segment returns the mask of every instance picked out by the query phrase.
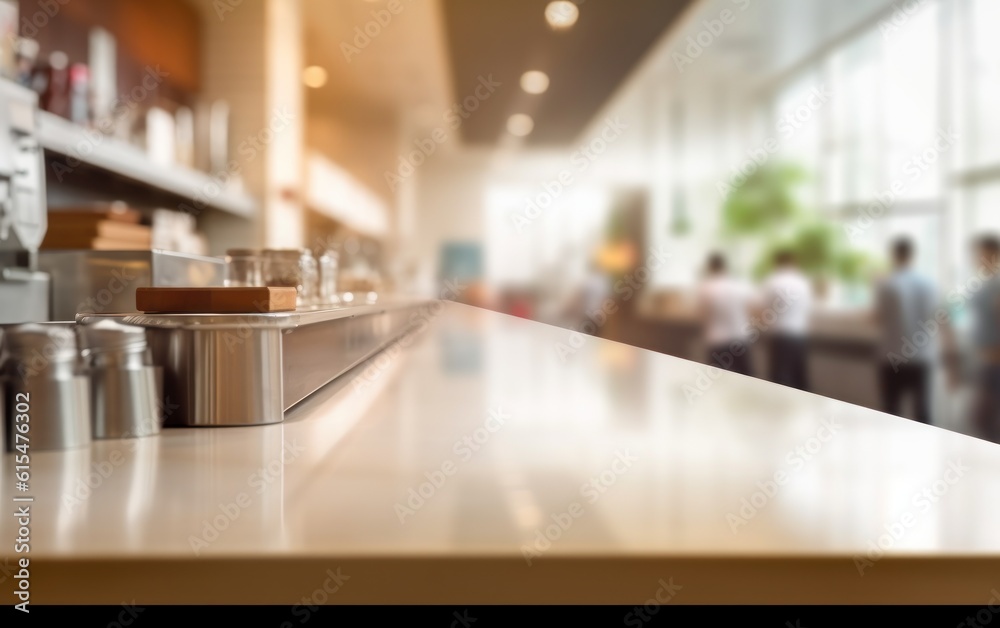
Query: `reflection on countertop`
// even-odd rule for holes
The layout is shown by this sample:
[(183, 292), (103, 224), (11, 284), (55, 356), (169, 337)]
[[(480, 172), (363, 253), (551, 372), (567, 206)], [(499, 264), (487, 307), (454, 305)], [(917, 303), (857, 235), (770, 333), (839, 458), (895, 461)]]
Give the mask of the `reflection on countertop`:
[[(292, 603), (322, 583), (321, 573), (339, 566), (352, 578), (337, 595), (341, 601), (447, 602), (469, 592), (476, 601), (643, 601), (659, 578), (676, 577), (691, 602), (914, 600), (977, 603), (1000, 567), (1000, 446), (913, 422), (632, 347), (461, 305), (447, 303), (426, 331), (406, 338), (291, 410), (283, 424), (257, 427), (167, 430), (155, 440), (97, 442), (88, 450), (32, 456), (32, 557), (38, 602), (220, 602)], [(2, 498), (10, 504), (14, 460), (7, 454), (3, 462)], [(14, 539), (13, 518), (4, 517), (1, 535)], [(768, 579), (774, 586), (746, 586), (746, 579)], [(941, 570), (948, 560), (962, 568)]]

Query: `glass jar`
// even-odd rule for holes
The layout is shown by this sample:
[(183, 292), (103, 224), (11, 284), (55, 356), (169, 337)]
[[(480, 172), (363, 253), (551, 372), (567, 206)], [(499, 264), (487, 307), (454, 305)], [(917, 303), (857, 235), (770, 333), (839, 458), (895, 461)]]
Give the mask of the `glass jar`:
[(301, 307), (314, 304), (318, 286), (318, 269), (316, 259), (308, 249), (266, 249), (264, 253), (264, 280), (266, 285), (270, 287), (294, 287), (298, 291), (297, 305)]
[(257, 251), (250, 249), (229, 249), (226, 254), (226, 275), (224, 285), (228, 287), (252, 287), (264, 285), (262, 273), (262, 260)]
[(299, 263), (301, 252), (297, 249), (266, 249), (263, 253), (263, 277), (265, 285), (269, 287), (292, 287), (299, 290), (301, 285)]
[(332, 250), (326, 250), (319, 258), (318, 262), (319, 268), (319, 303), (326, 305), (337, 304), (339, 300), (338, 290), (339, 256), (337, 252)]
[(301, 251), (299, 259), (299, 270), (300, 282), (298, 287), (299, 291), (298, 305), (315, 305), (319, 300), (319, 289), (320, 281), (319, 268), (317, 260), (309, 249), (305, 249)]

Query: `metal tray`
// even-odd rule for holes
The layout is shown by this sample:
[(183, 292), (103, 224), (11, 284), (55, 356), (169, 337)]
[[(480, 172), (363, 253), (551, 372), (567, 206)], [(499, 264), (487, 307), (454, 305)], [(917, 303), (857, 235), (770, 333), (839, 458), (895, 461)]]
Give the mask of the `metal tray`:
[(166, 426), (227, 426), (268, 424), (282, 421), (286, 410), (413, 329), (423, 308), (433, 307), (433, 301), (396, 301), (386, 303), (307, 309), (284, 313), (245, 314), (159, 314), (79, 315), (78, 323), (108, 318), (146, 328), (154, 363), (164, 369), (164, 413)]

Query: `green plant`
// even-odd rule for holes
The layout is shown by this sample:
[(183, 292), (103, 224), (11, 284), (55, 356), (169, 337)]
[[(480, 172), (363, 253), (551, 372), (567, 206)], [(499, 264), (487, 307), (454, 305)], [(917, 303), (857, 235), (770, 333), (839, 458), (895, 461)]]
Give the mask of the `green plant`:
[(836, 277), (848, 283), (865, 281), (874, 269), (874, 263), (868, 255), (849, 246), (840, 227), (811, 209), (806, 209), (800, 201), (800, 187), (811, 179), (805, 169), (795, 164), (764, 165), (729, 192), (723, 207), (723, 231), (726, 236), (764, 240), (762, 255), (754, 265), (753, 274), (760, 279), (772, 270), (775, 254), (782, 249), (794, 253), (802, 270), (814, 278)]
[(801, 167), (791, 164), (778, 164), (761, 166), (742, 182), (730, 190), (723, 205), (723, 224), (726, 235), (737, 236), (754, 235), (788, 223), (803, 215), (804, 211), (798, 199), (798, 188), (809, 179), (807, 172)]
[(874, 262), (867, 253), (852, 248), (846, 243), (842, 230), (830, 221), (813, 219), (799, 223), (788, 237), (770, 240), (764, 248), (762, 255), (753, 268), (754, 277), (761, 278), (772, 272), (775, 255), (780, 251), (789, 251), (794, 254), (802, 271), (815, 278), (835, 277), (849, 283), (863, 282), (869, 278), (874, 269)]

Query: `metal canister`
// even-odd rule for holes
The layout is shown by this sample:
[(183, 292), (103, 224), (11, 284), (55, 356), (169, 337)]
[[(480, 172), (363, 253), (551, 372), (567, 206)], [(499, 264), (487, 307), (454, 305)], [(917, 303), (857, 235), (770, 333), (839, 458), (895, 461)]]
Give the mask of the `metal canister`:
[[(7, 439), (8, 425), (6, 405), (6, 392), (7, 382), (2, 368), (0, 368), (0, 452), (7, 452), (6, 443)], [(0, 328), (0, 365), (2, 365), (4, 353), (4, 331)]]
[[(76, 338), (73, 324), (37, 324), (31, 323), (8, 328), (5, 338), (6, 356), (2, 370), (7, 380), (5, 405), (9, 430), (6, 446), (9, 451), (24, 443), (34, 451), (68, 449), (85, 446), (91, 442), (91, 422), (89, 381), (86, 376), (81, 374)], [(20, 432), (15, 425), (14, 415), (28, 415), (26, 432)]]
[(162, 385), (162, 370), (152, 365), (145, 330), (140, 327), (121, 324), (112, 320), (103, 320), (89, 325), (81, 325), (78, 329), (86, 366), (90, 379), (91, 414), (93, 418), (93, 438), (100, 439), (139, 438), (159, 434), (163, 422)]

